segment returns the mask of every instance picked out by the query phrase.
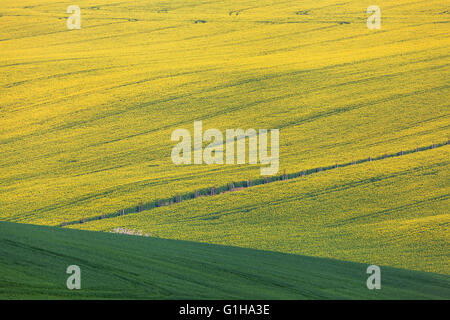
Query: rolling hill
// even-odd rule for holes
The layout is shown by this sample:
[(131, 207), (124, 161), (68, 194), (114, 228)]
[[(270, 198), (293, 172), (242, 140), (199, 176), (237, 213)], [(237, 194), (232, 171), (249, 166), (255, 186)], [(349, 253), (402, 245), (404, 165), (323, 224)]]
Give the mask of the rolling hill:
[[(0, 297), (35, 298), (293, 298), (448, 298), (449, 252), (449, 93), (449, 6), (441, 0), (377, 0), (382, 14), (381, 30), (369, 30), (366, 25), (368, 3), (359, 1), (203, 0), (76, 1), (81, 9), (82, 29), (67, 30), (67, 3), (42, 0), (17, 0), (0, 2), (0, 238), (2, 242), (0, 262)], [(427, 146), (423, 151), (325, 170), (300, 178), (274, 182), (219, 195), (195, 199), (134, 214), (60, 227), (65, 222), (95, 219), (130, 207), (233, 182), (261, 179), (259, 165), (175, 165), (171, 159), (173, 130), (183, 128), (192, 132), (194, 121), (203, 121), (203, 129), (280, 129), (280, 168), (278, 174), (290, 174)], [(358, 275), (369, 264), (388, 265), (386, 289), (378, 293), (368, 292)], [(68, 293), (64, 286), (64, 266), (74, 259), (88, 269), (85, 292)], [(119, 226), (151, 233), (152, 239), (69, 229), (110, 232)], [(274, 275), (279, 262), (281, 275)]]
[[(198, 243), (63, 229), (0, 222), (0, 299), (6, 299), (181, 299), (297, 299), (430, 299), (447, 298), (450, 294), (449, 276), (382, 267), (382, 290), (367, 290), (366, 285), (366, 265), (333, 260)], [(70, 265), (78, 265), (81, 270), (81, 290), (67, 290), (66, 285), (66, 268)]]
[(446, 141), (449, 133), (448, 102), (448, 42), (446, 4), (441, 1), (379, 1), (383, 19), (382, 30), (368, 30), (366, 26), (366, 5), (359, 1), (341, 2), (329, 0), (301, 2), (264, 0), (252, 1), (124, 1), (119, 3), (79, 1), (82, 17), (82, 30), (66, 30), (66, 5), (42, 0), (3, 1), (0, 5), (0, 143), (2, 154), (0, 161), (0, 219), (9, 221), (27, 223), (50, 224), (108, 213), (143, 202), (243, 179), (253, 179), (259, 176), (259, 165), (201, 165), (175, 166), (169, 157), (174, 143), (170, 139), (172, 131), (178, 128), (192, 129), (194, 120), (202, 120), (205, 129), (250, 128), (280, 128), (280, 172), (320, 166)]
[(450, 274), (448, 243), (450, 218), (449, 211), (449, 145), (442, 148), (324, 171), (291, 180), (274, 182), (212, 197), (204, 197), (125, 216), (71, 225), (70, 228), (109, 231), (119, 227), (138, 230), (156, 237), (198, 241), (315, 256), (441, 273)]

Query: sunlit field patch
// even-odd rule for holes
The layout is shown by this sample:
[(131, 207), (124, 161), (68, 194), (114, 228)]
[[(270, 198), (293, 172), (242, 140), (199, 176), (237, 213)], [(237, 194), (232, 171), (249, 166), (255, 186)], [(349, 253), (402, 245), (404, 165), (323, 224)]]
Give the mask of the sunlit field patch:
[(392, 266), (448, 274), (450, 270), (447, 247), (450, 218), (448, 211), (449, 203), (449, 146), (442, 149), (430, 150), (424, 154), (418, 153), (326, 171), (291, 180), (275, 182), (213, 197), (205, 197), (120, 217), (73, 225), (68, 227), (89, 230), (111, 231), (115, 228), (139, 229), (155, 237), (180, 239), (254, 248)]

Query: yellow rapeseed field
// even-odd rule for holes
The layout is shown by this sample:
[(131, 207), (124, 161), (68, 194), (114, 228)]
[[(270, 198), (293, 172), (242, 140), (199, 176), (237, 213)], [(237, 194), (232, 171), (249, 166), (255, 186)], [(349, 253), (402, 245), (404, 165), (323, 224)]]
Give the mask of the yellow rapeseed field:
[(130, 230), (138, 230), (151, 236), (214, 243), (315, 256), (441, 273), (450, 274), (448, 243), (450, 218), (448, 210), (450, 203), (449, 168), (450, 146), (437, 150), (429, 150), (423, 154), (417, 153), (325, 171), (292, 180), (275, 182), (213, 197), (205, 197), (151, 210), (119, 217), (69, 226), (76, 229), (110, 231), (120, 227)]
[[(280, 173), (324, 166), (447, 141), (449, 134), (448, 83), (449, 61), (448, 4), (444, 1), (378, 0), (382, 15), (381, 30), (369, 30), (366, 25), (368, 1), (315, 1), (249, 0), (97, 1), (78, 0), (82, 24), (80, 30), (68, 30), (66, 26), (68, 3), (39, 0), (1, 0), (0, 8), (0, 220), (57, 226), (62, 222), (112, 213), (137, 204), (226, 183), (260, 177), (260, 165), (174, 165), (170, 157), (172, 148), (171, 133), (178, 128), (193, 130), (194, 120), (202, 120), (204, 129), (253, 128), (280, 129)], [(375, 164), (376, 172), (367, 172), (369, 164), (346, 168), (345, 176), (335, 171), (306, 180), (257, 187), (218, 199), (198, 199), (175, 207), (159, 208), (154, 221), (149, 211), (142, 227), (158, 236), (198, 240), (360, 261), (371, 261), (416, 269), (448, 273), (447, 255), (443, 251), (448, 221), (448, 199), (444, 195), (448, 190), (447, 147), (407, 156), (406, 160), (387, 159)], [(320, 200), (304, 203), (305, 192), (345, 185), (363, 176), (367, 179), (408, 169), (404, 166), (429, 170), (419, 177), (411, 173), (394, 178), (385, 186), (367, 184), (355, 194), (349, 188), (330, 198), (326, 192)], [(141, 220), (137, 216), (86, 224), (85, 228), (108, 231), (111, 227), (127, 221), (134, 226)], [(233, 212), (234, 205), (239, 205), (239, 216), (227, 215), (227, 225), (215, 220), (214, 207), (219, 206), (223, 212)], [(364, 239), (382, 250), (375, 253), (368, 247), (350, 248), (350, 243)], [(196, 221), (203, 214), (208, 223), (187, 227), (185, 221)], [(391, 213), (348, 220), (378, 211)], [(426, 199), (422, 206), (415, 206), (414, 197)]]

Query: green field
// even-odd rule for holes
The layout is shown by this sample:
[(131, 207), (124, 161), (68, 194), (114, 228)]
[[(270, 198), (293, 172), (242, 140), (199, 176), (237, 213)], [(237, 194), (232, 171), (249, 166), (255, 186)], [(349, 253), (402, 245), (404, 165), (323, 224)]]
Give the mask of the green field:
[[(368, 1), (309, 0), (298, 2), (282, 0), (125, 0), (121, 2), (78, 0), (83, 21), (81, 30), (66, 30), (67, 3), (44, 0), (1, 0), (0, 7), (0, 237), (3, 243), (0, 270), (1, 297), (12, 298), (283, 298), (450, 298), (447, 278), (450, 274), (449, 151), (450, 121), (449, 104), (449, 7), (443, 0), (378, 0), (382, 15), (382, 30), (369, 30), (366, 25)], [(203, 120), (203, 129), (280, 129), (280, 175), (434, 145), (439, 148), (318, 172), (301, 178), (267, 184), (118, 217), (58, 228), (64, 223), (114, 214), (123, 209), (233, 182), (261, 179), (259, 165), (175, 165), (171, 159), (171, 132), (182, 127), (193, 132), (193, 122)], [(69, 293), (64, 286), (64, 266), (74, 259), (88, 268), (85, 291)], [(388, 278), (383, 291), (372, 293), (359, 278), (360, 270), (370, 264), (385, 266)], [(141, 230), (153, 239), (75, 230), (110, 231), (119, 227)], [(272, 271), (279, 261), (282, 277)]]
[[(206, 244), (73, 230), (63, 230), (55, 228), (15, 224), (0, 222), (0, 298), (57, 299), (240, 299), (428, 299), (447, 298), (450, 294), (450, 278), (443, 275), (382, 267), (382, 290), (367, 290), (366, 285), (366, 265), (333, 260)], [(81, 290), (70, 291), (66, 287), (66, 267), (74, 264), (81, 268)]]

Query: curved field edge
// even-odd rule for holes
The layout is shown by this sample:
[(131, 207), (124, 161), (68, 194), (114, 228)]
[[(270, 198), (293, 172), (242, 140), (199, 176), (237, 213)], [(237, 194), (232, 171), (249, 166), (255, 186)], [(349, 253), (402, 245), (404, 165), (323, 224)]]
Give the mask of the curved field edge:
[[(368, 290), (366, 286), (366, 265), (357, 263), (232, 247), (172, 240), (168, 240), (122, 235), (0, 222), (0, 298), (5, 299), (93, 299), (306, 299), (448, 299), (450, 295), (450, 278), (445, 275), (382, 267), (382, 290)], [(66, 267), (76, 264), (81, 268), (81, 290), (67, 290), (66, 285)]]
[(245, 247), (366, 263), (371, 263), (424, 271), (450, 274), (448, 243), (450, 217), (449, 212), (449, 146), (437, 149), (326, 171), (296, 179), (271, 183), (221, 195), (217, 197), (205, 197), (130, 215), (69, 226), (74, 228), (103, 231), (112, 231), (119, 227), (138, 230), (156, 237), (187, 240)]

